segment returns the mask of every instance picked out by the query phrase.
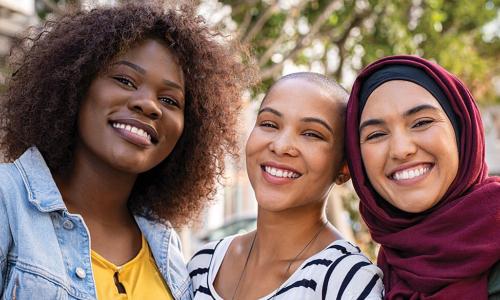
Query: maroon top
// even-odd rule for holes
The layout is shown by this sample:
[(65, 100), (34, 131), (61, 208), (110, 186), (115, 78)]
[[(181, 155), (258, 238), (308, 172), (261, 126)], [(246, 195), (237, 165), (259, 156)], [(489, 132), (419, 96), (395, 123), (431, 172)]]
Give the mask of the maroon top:
[[(346, 144), (349, 166), (354, 186), (360, 198), (360, 212), (368, 226), (374, 240), (382, 245), (377, 262), (384, 272), (384, 282), (387, 299), (487, 299), (487, 278), (489, 270), (500, 258), (500, 177), (487, 177), (487, 168), (484, 157), (485, 149), (483, 128), (479, 111), (470, 92), (460, 80), (439, 65), (415, 56), (394, 56), (381, 59), (366, 67), (356, 79), (348, 104), (346, 132)], [(396, 208), (380, 197), (370, 183), (363, 166), (359, 140), (359, 95), (361, 84), (371, 74), (385, 65), (402, 64), (420, 68), (436, 81), (445, 94), (458, 118), (461, 129), (459, 148), (459, 169), (455, 179), (439, 203), (428, 211), (418, 214), (406, 213)]]

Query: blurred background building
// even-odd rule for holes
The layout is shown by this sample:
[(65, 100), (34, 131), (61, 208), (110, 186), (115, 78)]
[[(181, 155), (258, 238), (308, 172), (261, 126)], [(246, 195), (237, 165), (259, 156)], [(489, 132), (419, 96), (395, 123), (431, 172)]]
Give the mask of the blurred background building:
[[(313, 71), (325, 74), (335, 79), (349, 90), (358, 71), (369, 63), (381, 57), (396, 54), (416, 54), (435, 61), (460, 77), (472, 91), (482, 111), (487, 142), (486, 157), (491, 174), (500, 175), (500, 63), (500, 0), (469, 1), (465, 0), (404, 0), (400, 1), (382, 0), (199, 0), (199, 13), (207, 19), (210, 25), (250, 45), (256, 58), (262, 80), (261, 86), (255, 90), (249, 91), (245, 98), (245, 108), (240, 124), (242, 146), (254, 122), (255, 114), (263, 93), (275, 79), (285, 74), (297, 71)], [(200, 218), (200, 222), (181, 230), (185, 253), (188, 257), (201, 243), (227, 235), (250, 230), (255, 227), (257, 204), (245, 171), (243, 151), (241, 161), (229, 161), (223, 185), (219, 188), (216, 199)], [(21, 32), (29, 26), (60, 15), (71, 6), (90, 8), (95, 5), (114, 5), (121, 0), (0, 0), (0, 92), (10, 71), (6, 64), (11, 45), (15, 42)], [(347, 184), (333, 189), (328, 206), (328, 216), (347, 238), (358, 243), (372, 258), (376, 252), (376, 246), (372, 241), (357, 211), (358, 199), (351, 186)]]

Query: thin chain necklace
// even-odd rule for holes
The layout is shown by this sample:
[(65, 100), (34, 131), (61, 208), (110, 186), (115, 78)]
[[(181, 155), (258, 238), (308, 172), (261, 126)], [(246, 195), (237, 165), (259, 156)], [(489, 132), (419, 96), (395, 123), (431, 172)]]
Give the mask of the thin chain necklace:
[[(328, 221), (325, 221), (315, 234), (298, 253), (289, 263), (285, 272), (285, 276), (287, 275), (294, 261), (315, 241), (319, 235), (321, 233), (328, 223)], [(255, 242), (257, 234), (257, 230), (256, 230), (251, 243), (249, 251), (246, 258), (244, 266), (242, 270), (231, 299), (232, 300), (234, 300), (242, 279), (245, 273)], [(270, 298), (272, 299), (274, 298), (277, 292)]]

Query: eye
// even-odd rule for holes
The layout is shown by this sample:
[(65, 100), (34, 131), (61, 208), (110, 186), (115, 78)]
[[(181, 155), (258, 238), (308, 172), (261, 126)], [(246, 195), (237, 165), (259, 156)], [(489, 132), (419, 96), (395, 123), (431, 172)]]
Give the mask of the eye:
[(136, 88), (133, 82), (125, 77), (119, 76), (112, 77), (121, 84), (131, 88)]
[(418, 121), (414, 123), (412, 127), (413, 128), (419, 128), (424, 127), (429, 124), (433, 123), (433, 120), (431, 119), (423, 119), (419, 120), (416, 120)]
[(322, 135), (315, 131), (307, 131), (302, 134), (305, 136), (310, 137), (323, 140), (324, 139)]
[(377, 131), (372, 133), (368, 134), (365, 139), (366, 141), (373, 140), (380, 138), (386, 135), (384, 132)]
[(259, 123), (259, 126), (262, 127), (272, 128), (276, 129), (277, 127), (278, 126), (274, 123), (270, 121), (263, 121)]
[(174, 99), (170, 97), (159, 97), (159, 100), (166, 105), (167, 105), (173, 106), (180, 107), (179, 102)]

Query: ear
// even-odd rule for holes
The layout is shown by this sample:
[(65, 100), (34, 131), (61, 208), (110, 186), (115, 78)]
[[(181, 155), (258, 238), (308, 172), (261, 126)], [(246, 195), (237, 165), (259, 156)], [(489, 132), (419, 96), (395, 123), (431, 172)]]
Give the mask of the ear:
[(346, 162), (344, 161), (342, 164), (342, 165), (335, 180), (336, 185), (340, 185), (346, 182), (350, 179), (350, 175), (348, 167)]

